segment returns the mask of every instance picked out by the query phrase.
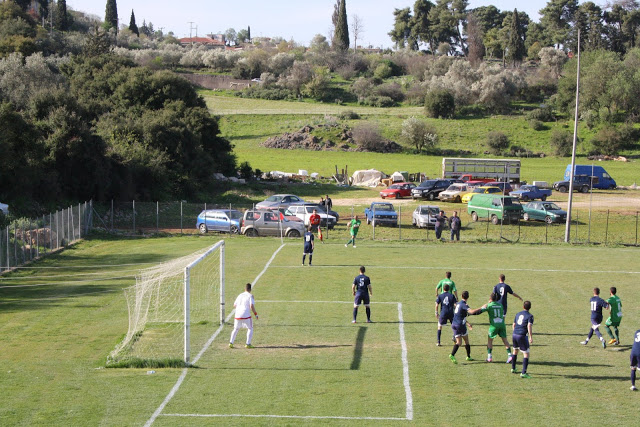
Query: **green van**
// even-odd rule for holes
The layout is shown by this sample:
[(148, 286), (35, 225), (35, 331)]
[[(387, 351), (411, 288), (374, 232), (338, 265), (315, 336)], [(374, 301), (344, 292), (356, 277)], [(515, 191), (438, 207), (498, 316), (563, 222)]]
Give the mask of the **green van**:
[(490, 218), (493, 224), (499, 224), (501, 219), (507, 223), (516, 222), (523, 216), (523, 208), (519, 201), (516, 197), (504, 196), (500, 194), (475, 194), (468, 203), (468, 212), (471, 216), (473, 221), (478, 221), (478, 218)]

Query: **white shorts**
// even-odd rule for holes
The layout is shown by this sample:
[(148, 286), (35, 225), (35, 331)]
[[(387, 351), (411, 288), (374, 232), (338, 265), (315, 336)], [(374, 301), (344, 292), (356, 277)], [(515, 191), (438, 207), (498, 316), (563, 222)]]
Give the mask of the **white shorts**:
[(252, 322), (252, 318), (247, 318), (245, 319), (234, 319), (234, 329), (242, 329), (240, 328), (252, 329), (253, 327)]

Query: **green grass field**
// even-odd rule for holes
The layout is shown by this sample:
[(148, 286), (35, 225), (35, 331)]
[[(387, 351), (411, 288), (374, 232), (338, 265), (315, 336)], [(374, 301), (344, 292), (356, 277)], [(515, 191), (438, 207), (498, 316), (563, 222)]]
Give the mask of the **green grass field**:
[[(261, 275), (254, 288), (258, 313), (253, 349), (226, 347), (232, 324), (226, 324), (209, 349), (188, 373), (153, 425), (291, 425), (304, 424), (448, 425), (461, 413), (473, 426), (529, 420), (540, 425), (633, 425), (638, 394), (630, 393), (628, 360), (631, 336), (639, 326), (637, 249), (591, 247), (472, 244), (446, 245), (418, 242), (397, 243), (361, 241), (356, 249), (343, 247), (342, 236), (334, 235), (326, 244), (317, 244), (313, 267), (301, 267), (301, 242), (280, 240), (234, 238), (227, 240), (227, 304), (231, 304), (245, 283)], [(128, 321), (123, 289), (132, 284), (137, 270), (215, 244), (219, 235), (117, 240), (95, 237), (0, 279), (0, 375), (3, 393), (0, 414), (1, 425), (144, 425), (161, 405), (182, 373), (182, 369), (158, 369), (150, 376), (145, 369), (104, 369), (106, 357), (126, 332)], [(448, 358), (451, 347), (445, 338), (443, 347), (435, 347), (436, 320), (433, 314), (434, 286), (449, 269), (460, 291), (469, 290), (471, 308), (485, 303), (499, 273), (504, 273), (517, 294), (532, 301), (535, 322), (529, 381), (509, 373), (505, 352), (496, 344), (493, 364), (485, 363), (487, 316), (470, 318), (475, 327), (470, 336), (474, 361), (453, 365)], [(589, 328), (589, 300), (593, 286), (601, 286), (604, 295), (610, 285), (616, 285), (624, 306), (620, 347), (602, 349), (595, 338), (587, 348), (580, 345)], [(359, 265), (365, 265), (373, 285), (372, 324), (351, 324), (351, 283)], [(519, 310), (520, 302), (510, 297), (508, 319)], [(243, 331), (235, 343), (243, 344)], [(407, 352), (403, 359), (403, 333)]]

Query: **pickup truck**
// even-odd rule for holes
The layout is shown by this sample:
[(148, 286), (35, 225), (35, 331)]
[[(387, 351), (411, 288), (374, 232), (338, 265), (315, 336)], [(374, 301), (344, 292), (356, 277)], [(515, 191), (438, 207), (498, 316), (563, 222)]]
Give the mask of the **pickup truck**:
[(364, 210), (367, 224), (373, 224), (374, 226), (381, 225), (386, 225), (397, 226), (398, 217), (396, 212), (395, 212), (393, 204), (380, 202), (372, 202), (370, 206)]
[(527, 201), (538, 199), (545, 201), (548, 197), (552, 195), (552, 190), (548, 189), (543, 189), (538, 187), (534, 185), (522, 185), (518, 190), (510, 192), (510, 195), (516, 197), (521, 200), (526, 202)]
[[(595, 178), (587, 175), (574, 175), (574, 184), (573, 189), (582, 193), (588, 193), (592, 186), (591, 180)], [(565, 193), (569, 191), (569, 181), (558, 181), (553, 184), (553, 189), (554, 189), (562, 193)]]

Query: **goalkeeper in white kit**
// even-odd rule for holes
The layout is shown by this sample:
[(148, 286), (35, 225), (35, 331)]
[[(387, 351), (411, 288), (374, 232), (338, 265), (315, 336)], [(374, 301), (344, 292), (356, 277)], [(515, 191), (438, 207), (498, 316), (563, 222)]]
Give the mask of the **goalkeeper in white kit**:
[(240, 328), (244, 328), (248, 329), (245, 348), (254, 348), (251, 344), (253, 335), (253, 326), (251, 312), (255, 315), (257, 321), (258, 317), (255, 307), (255, 301), (253, 296), (251, 293), (251, 284), (247, 283), (245, 286), (245, 292), (241, 293), (236, 299), (234, 303), (235, 312), (234, 327), (230, 339), (229, 347), (233, 349), (235, 339)]

